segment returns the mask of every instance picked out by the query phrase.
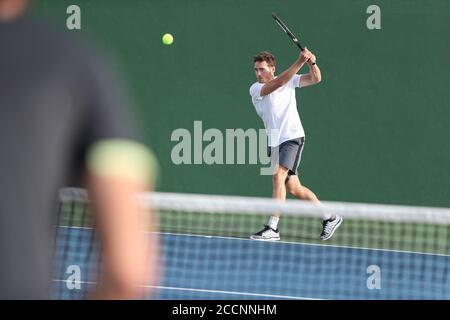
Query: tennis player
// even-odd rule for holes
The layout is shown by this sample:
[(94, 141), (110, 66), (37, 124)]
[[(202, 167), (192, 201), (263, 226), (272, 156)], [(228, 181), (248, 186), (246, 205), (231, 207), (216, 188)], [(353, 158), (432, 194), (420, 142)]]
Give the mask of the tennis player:
[(103, 253), (102, 284), (94, 298), (107, 299), (133, 299), (141, 297), (142, 284), (151, 282), (156, 276), (158, 246), (156, 241), (150, 241), (144, 230), (151, 221), (145, 219), (135, 200), (135, 194), (152, 189), (154, 159), (146, 146), (138, 142), (128, 109), (129, 105), (113, 68), (98, 52), (80, 41), (75, 41), (43, 22), (27, 16), (28, 0), (0, 0), (0, 171), (0, 299), (46, 299), (50, 298), (51, 262), (55, 234), (56, 216), (55, 211), (59, 188), (80, 183), (88, 188), (94, 211)]
[[(272, 162), (278, 164), (272, 176), (272, 197), (283, 202), (286, 198), (286, 191), (299, 199), (320, 203), (316, 195), (309, 189), (301, 184), (298, 173), (298, 169), (305, 141), (305, 135), (297, 108), (295, 89), (313, 85), (321, 82), (321, 73), (316, 61), (316, 56), (306, 48), (305, 48), (294, 63), (286, 70), (278, 76), (275, 76), (275, 67), (276, 61), (274, 55), (266, 51), (261, 52), (254, 57), (254, 69), (257, 81), (251, 86), (249, 91), (256, 111), (263, 121), (268, 135), (269, 156)], [(278, 225), (280, 213), (274, 213), (262, 230), (254, 234), (249, 238), (257, 240), (280, 240)], [(330, 239), (343, 220), (340, 215), (324, 214), (320, 239), (325, 240)], [(309, 68), (309, 74), (297, 74), (306, 62)]]

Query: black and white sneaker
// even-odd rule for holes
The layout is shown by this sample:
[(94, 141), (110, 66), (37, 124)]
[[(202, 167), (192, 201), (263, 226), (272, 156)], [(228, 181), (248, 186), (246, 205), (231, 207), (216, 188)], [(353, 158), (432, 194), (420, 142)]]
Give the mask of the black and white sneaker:
[(256, 240), (275, 241), (280, 240), (280, 235), (278, 229), (275, 230), (270, 227), (271, 226), (265, 225), (264, 224), (264, 229), (250, 236), (250, 239)]
[(330, 239), (333, 235), (335, 231), (341, 224), (343, 220), (342, 216), (336, 215), (337, 216), (333, 219), (324, 220), (323, 223), (323, 228), (320, 237), (321, 240), (326, 240)]

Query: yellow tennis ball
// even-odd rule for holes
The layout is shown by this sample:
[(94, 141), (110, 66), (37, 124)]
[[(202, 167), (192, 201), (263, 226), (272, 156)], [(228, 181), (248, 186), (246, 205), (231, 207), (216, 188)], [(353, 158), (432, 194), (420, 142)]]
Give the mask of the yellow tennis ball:
[(162, 40), (163, 44), (168, 45), (172, 44), (173, 42), (173, 36), (171, 34), (167, 33), (163, 35)]

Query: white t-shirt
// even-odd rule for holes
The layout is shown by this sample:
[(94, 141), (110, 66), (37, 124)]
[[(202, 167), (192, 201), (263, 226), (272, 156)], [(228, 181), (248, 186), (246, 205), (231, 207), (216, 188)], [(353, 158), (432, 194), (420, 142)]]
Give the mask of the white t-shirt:
[(265, 84), (257, 82), (251, 86), (249, 91), (256, 111), (263, 121), (269, 138), (268, 145), (272, 147), (278, 146), (285, 141), (306, 136), (305, 135), (297, 108), (295, 90), (299, 85), (301, 75), (295, 74), (290, 81), (270, 94), (262, 97), (260, 95), (261, 89)]

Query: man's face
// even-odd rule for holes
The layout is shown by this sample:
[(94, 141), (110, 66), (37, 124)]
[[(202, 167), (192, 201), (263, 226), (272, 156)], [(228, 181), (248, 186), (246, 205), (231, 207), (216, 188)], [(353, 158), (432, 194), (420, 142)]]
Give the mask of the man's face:
[(254, 67), (255, 74), (257, 81), (261, 83), (265, 83), (271, 81), (274, 77), (275, 67), (273, 66), (269, 66), (266, 61), (258, 62), (259, 61), (255, 62)]

